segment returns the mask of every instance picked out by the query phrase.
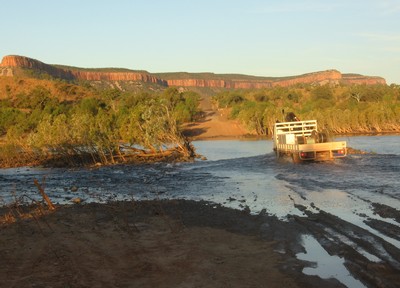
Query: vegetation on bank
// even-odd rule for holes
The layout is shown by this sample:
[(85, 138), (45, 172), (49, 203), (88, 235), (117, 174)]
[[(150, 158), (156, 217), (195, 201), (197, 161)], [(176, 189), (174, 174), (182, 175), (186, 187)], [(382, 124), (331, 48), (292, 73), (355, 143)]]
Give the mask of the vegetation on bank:
[(164, 159), (189, 158), (194, 156), (195, 152), (189, 141), (182, 135), (180, 127), (182, 123), (193, 121), (198, 114), (199, 94), (208, 95), (214, 93), (214, 100), (220, 108), (229, 109), (231, 118), (236, 119), (246, 125), (249, 130), (259, 135), (271, 135), (273, 124), (278, 120), (283, 121), (283, 112), (293, 111), (300, 119), (317, 119), (321, 128), (335, 134), (354, 133), (400, 132), (400, 85), (301, 85), (248, 90), (211, 89), (182, 92), (175, 88), (160, 89), (137, 87), (131, 90), (119, 87), (117, 83), (102, 82), (101, 87), (95, 83), (71, 83), (59, 80), (42, 78), (38, 79), (15, 77), (0, 77), (0, 167), (33, 164), (41, 164), (78, 165), (99, 163), (103, 164)]
[(301, 119), (317, 119), (319, 127), (333, 134), (364, 133), (400, 132), (400, 85), (328, 85), (321, 86), (305, 85), (298, 85), (291, 87), (278, 87), (267, 89), (229, 91), (221, 92), (214, 96), (214, 100), (220, 108), (227, 108), (231, 110), (230, 115), (231, 119), (237, 119), (249, 129), (260, 135), (271, 135), (274, 123), (278, 120), (283, 122), (284, 112), (292, 111)]
[(100, 163), (105, 164), (165, 158), (189, 158), (195, 156), (194, 149), (180, 131), (180, 124), (192, 120), (198, 112), (199, 95), (192, 92), (181, 93), (173, 87), (156, 93), (143, 93), (125, 92), (115, 89), (97, 91), (89, 87), (80, 86), (56, 80), (51, 86), (48, 81), (43, 80), (28, 89), (21, 89), (27, 83), (15, 81), (14, 85), (6, 85), (0, 96), (0, 136), (2, 140), (0, 154), (0, 167), (33, 164), (79, 165)]

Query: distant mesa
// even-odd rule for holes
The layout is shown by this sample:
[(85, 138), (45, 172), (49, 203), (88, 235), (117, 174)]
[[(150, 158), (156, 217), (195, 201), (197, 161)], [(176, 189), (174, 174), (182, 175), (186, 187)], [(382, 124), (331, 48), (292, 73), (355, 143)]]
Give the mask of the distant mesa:
[[(105, 81), (138, 81), (149, 82), (166, 86), (167, 85), (166, 81), (158, 78), (146, 72), (137, 72), (129, 70), (119, 71), (112, 71), (113, 69), (103, 69), (106, 70), (112, 70), (110, 71), (102, 71), (102, 69), (88, 69), (46, 64), (38, 60), (22, 56), (11, 55), (3, 57), (0, 67), (11, 67), (29, 69), (35, 70), (35, 71), (47, 73), (53, 77), (68, 80)], [(116, 70), (124, 70), (122, 69), (114, 69)]]
[(53, 77), (68, 80), (101, 81), (138, 81), (148, 83), (156, 84), (167, 87), (198, 87), (221, 88), (236, 89), (267, 88), (279, 86), (285, 87), (297, 84), (319, 84), (321, 85), (329, 83), (364, 84), (370, 85), (377, 84), (386, 84), (385, 78), (373, 76), (365, 76), (357, 74), (343, 74), (336, 70), (331, 70), (309, 73), (301, 75), (286, 77), (264, 77), (234, 74), (194, 73), (150, 73), (146, 71), (139, 71), (117, 68), (108, 68), (90, 69), (48, 64), (42, 62), (28, 57), (14, 55), (4, 56), (0, 65), (0, 76), (14, 76), (14, 69), (28, 69), (36, 72), (48, 74)]

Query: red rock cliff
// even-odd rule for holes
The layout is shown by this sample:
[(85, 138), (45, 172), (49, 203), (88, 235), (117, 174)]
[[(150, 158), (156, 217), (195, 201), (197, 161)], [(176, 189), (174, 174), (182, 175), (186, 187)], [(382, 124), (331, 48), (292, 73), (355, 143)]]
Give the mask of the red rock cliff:
[(191, 87), (200, 87), (223, 88), (229, 88), (236, 89), (243, 88), (241, 89), (258, 88), (264, 88), (271, 87), (271, 80), (239, 80), (231, 79), (233, 80), (211, 79), (167, 79), (168, 86)]
[[(173, 79), (167, 80), (169, 86), (198, 87), (211, 87), (228, 88), (239, 89), (262, 88), (267, 88), (275, 86), (289, 86), (300, 83), (316, 83), (337, 82), (342, 79), (342, 75), (339, 71), (333, 70), (327, 70), (329, 71), (317, 72), (297, 76), (280, 78), (271, 78), (265, 79), (254, 77), (256, 79), (240, 79), (222, 80), (206, 79), (208, 80), (200, 79)], [(214, 76), (218, 78), (218, 75)]]
[(165, 86), (168, 86), (166, 81), (146, 73), (130, 72), (104, 72), (84, 71), (70, 70), (70, 72), (75, 78), (80, 80), (95, 81), (105, 80), (106, 81), (140, 81), (158, 84)]
[(156, 76), (147, 72), (129, 71), (131, 70), (113, 72), (107, 71), (74, 68), (72, 67), (64, 67), (60, 68), (55, 66), (46, 64), (37, 60), (21, 56), (10, 55), (3, 58), (0, 67), (4, 67), (0, 75), (13, 75), (8, 69), (14, 67), (32, 69), (48, 73), (54, 77), (66, 79), (70, 80), (74, 79), (92, 81), (139, 81), (157, 84), (164, 86), (193, 87), (227, 88), (236, 89), (267, 88), (277, 86), (289, 86), (301, 83), (307, 84), (316, 83), (320, 84), (331, 83), (364, 84), (386, 84), (385, 78), (377, 77), (372, 77), (355, 74), (342, 74), (336, 70), (330, 70), (305, 74), (291, 77), (277, 77), (273, 78), (238, 75), (221, 75), (209, 73), (197, 74), (184, 73), (184, 76), (180, 76), (173, 73), (169, 73), (168, 80), (163, 80), (164, 76)]
[(285, 78), (278, 79), (273, 82), (273, 86), (289, 86), (302, 83), (309, 84), (316, 83), (320, 84), (331, 83), (337, 83), (342, 80), (342, 75), (339, 71), (335, 70), (326, 70), (328, 71), (324, 71), (311, 73)]
[(344, 74), (343, 77), (342, 82), (348, 84), (364, 84), (368, 85), (379, 84), (386, 84), (386, 82), (384, 78), (375, 76), (366, 76), (354, 74)]
[(66, 69), (56, 67), (31, 58), (21, 56), (12, 55), (3, 57), (0, 67), (14, 67), (31, 69), (45, 72), (54, 77), (66, 79), (70, 80), (74, 79), (92, 81), (98, 81), (102, 80), (109, 81), (140, 81), (158, 84), (165, 86), (168, 85), (166, 81), (158, 78), (148, 73), (132, 72), (114, 72), (92, 71), (87, 71), (83, 70), (66, 68)]
[(34, 59), (22, 56), (11, 55), (3, 57), (1, 64), (0, 62), (0, 67), (14, 67), (30, 69), (41, 71), (45, 72), (54, 77), (72, 80), (73, 76), (69, 72), (44, 63)]
[[(328, 83), (367, 84), (386, 84), (385, 79), (378, 77), (373, 77), (349, 74), (343, 74), (336, 70), (329, 70), (325, 71), (310, 73), (291, 77), (273, 78), (254, 77), (253, 79), (232, 79), (228, 80), (212, 79), (198, 79), (194, 78), (190, 79), (167, 79), (168, 86), (193, 87), (210, 87), (227, 88), (239, 89), (266, 88), (280, 86), (285, 87), (297, 84), (324, 84)], [(218, 74), (213, 77), (218, 78)]]

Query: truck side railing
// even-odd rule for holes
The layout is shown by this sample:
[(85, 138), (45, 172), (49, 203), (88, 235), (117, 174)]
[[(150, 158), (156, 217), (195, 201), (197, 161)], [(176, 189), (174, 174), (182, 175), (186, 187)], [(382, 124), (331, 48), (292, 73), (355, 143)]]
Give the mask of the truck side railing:
[(317, 131), (317, 120), (305, 120), (307, 121), (285, 122), (275, 123), (274, 128), (274, 146), (277, 147), (277, 144), (293, 144), (297, 143), (296, 138), (301, 137), (306, 138), (312, 135), (313, 131)]
[(317, 130), (317, 121), (315, 120), (307, 120), (307, 121), (285, 122), (283, 122), (275, 123), (274, 128), (274, 135), (283, 134), (293, 134), (305, 136), (309, 136), (313, 130)]

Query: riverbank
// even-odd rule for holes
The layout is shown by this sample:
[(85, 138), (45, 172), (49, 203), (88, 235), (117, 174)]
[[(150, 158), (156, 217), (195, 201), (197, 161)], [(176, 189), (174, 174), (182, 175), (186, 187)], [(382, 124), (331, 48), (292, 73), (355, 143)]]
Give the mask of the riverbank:
[(16, 207), (2, 208), (2, 215), (12, 212), (17, 216), (14, 223), (2, 223), (0, 232), (0, 252), (3, 264), (0, 269), (1, 287), (8, 287), (62, 287), (266, 287), (322, 287), (339, 287), (336, 280), (322, 280), (314, 276), (308, 276), (301, 273), (304, 263), (296, 259), (292, 253), (277, 253), (278, 246), (295, 241), (301, 231), (292, 228), (290, 223), (282, 223), (272, 216), (265, 214), (251, 215), (246, 212), (226, 208), (205, 202), (175, 200), (170, 201), (116, 202), (105, 204), (97, 204), (58, 206), (53, 212), (44, 208), (40, 211), (37, 206), (29, 208)]
[[(323, 242), (325, 228), (340, 226), (343, 231), (352, 230), (358, 237), (363, 232), (324, 212), (304, 217), (289, 217), (287, 221), (282, 221), (264, 211), (254, 216), (245, 209), (241, 211), (202, 201), (172, 200), (132, 201), (56, 206), (55, 210), (49, 210), (44, 206), (10, 206), (1, 208), (0, 253), (4, 265), (0, 266), (1, 287), (119, 287), (267, 287), (345, 287), (335, 278), (326, 279), (302, 274), (303, 268), (316, 265), (299, 259), (295, 255), (305, 251), (300, 237), (310, 233)], [(331, 255), (342, 255), (346, 260), (346, 265), (366, 287), (396, 287), (400, 282), (398, 271), (391, 261), (375, 263), (353, 252), (351, 247), (326, 242), (326, 248)], [(399, 212), (379, 206), (376, 211), (382, 215), (389, 213), (391, 217), (400, 217)]]

